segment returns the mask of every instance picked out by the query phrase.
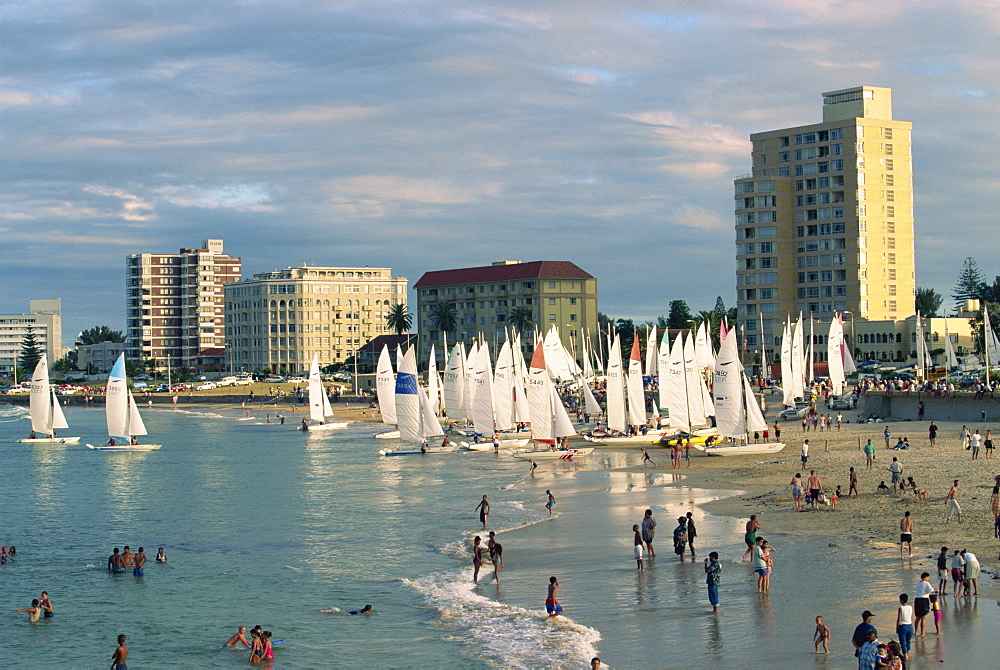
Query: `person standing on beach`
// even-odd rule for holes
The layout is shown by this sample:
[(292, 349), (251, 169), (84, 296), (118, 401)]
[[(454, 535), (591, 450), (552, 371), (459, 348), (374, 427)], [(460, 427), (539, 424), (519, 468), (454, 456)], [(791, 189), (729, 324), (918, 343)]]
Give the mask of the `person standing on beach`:
[(928, 434), (930, 446), (932, 447), (936, 446), (936, 437), (938, 432), (938, 428), (934, 422), (932, 421), (928, 429)]
[(473, 547), (473, 561), (474, 569), (473, 582), (478, 584), (478, 577), (483, 561), (481, 541), (481, 537), (475, 535)]
[(545, 603), (546, 611), (551, 619), (564, 611), (557, 599), (557, 592), (559, 585), (556, 576), (551, 576), (549, 581), (547, 596)]
[(860, 497), (859, 494), (857, 484), (858, 478), (857, 473), (853, 467), (849, 467), (849, 490), (848, 497), (852, 497), (851, 496), (852, 491), (856, 497)]
[(910, 511), (906, 511), (899, 525), (901, 533), (900, 536), (900, 549), (901, 559), (903, 556), (904, 543), (908, 546), (909, 551), (909, 555), (912, 559), (912, 534), (914, 526), (914, 522), (910, 515)]
[(897, 457), (893, 457), (892, 461), (888, 469), (891, 474), (891, 482), (893, 489), (893, 493), (897, 494), (897, 486), (903, 481), (902, 474), (903, 469), (901, 463), (899, 463)]
[(704, 568), (707, 576), (706, 578), (709, 600), (712, 607), (712, 614), (718, 614), (719, 610), (719, 599), (718, 590), (721, 580), (721, 566), (717, 552), (713, 551), (709, 553), (709, 558), (705, 559), (705, 564)]
[(814, 470), (810, 470), (810, 476), (807, 481), (807, 487), (810, 493), (812, 510), (819, 510), (819, 496), (822, 491), (822, 485), (820, 479), (816, 474)]
[(537, 467), (537, 464), (531, 459), (529, 459), (529, 473), (532, 478), (536, 477), (535, 476), (535, 471)]
[(797, 512), (802, 512), (802, 499), (804, 492), (804, 482), (802, 481), (800, 473), (796, 473), (790, 482), (794, 505)]
[(955, 596), (961, 596), (960, 591), (964, 583), (964, 561), (961, 550), (956, 549), (949, 562), (953, 585), (953, 591)]
[(972, 454), (972, 459), (977, 461), (979, 456), (981, 445), (982, 437), (978, 428), (970, 437), (970, 443)]
[(487, 517), (489, 514), (489, 510), (490, 506), (486, 495), (483, 495), (482, 500), (476, 507), (479, 512), (479, 517), (480, 521), (485, 529), (487, 525)]
[(986, 453), (985, 458), (988, 459), (992, 458), (994, 447), (993, 437), (991, 431), (992, 430), (987, 430), (987, 432), (983, 440), (983, 446)]
[(891, 435), (891, 428), (887, 425), (884, 430), (883, 434), (884, 436), (885, 448), (888, 449), (890, 448)]
[(746, 522), (744, 540), (747, 548), (741, 560), (745, 560), (753, 551), (756, 545), (756, 533), (761, 527), (757, 520), (757, 515), (750, 515), (750, 519)]
[(824, 653), (829, 654), (829, 648), (828, 644), (831, 636), (831, 632), (828, 626), (824, 624), (822, 615), (815, 618), (816, 626), (814, 633), (814, 645), (816, 654), (820, 654), (819, 647), (821, 643), (824, 649)]
[(930, 611), (930, 605), (929, 596), (936, 592), (929, 580), (930, 576), (929, 572), (923, 572), (915, 590), (914, 608), (916, 636), (921, 637), (925, 636), (925, 617)]
[(808, 461), (809, 447), (809, 440), (805, 439), (802, 446), (801, 451), (801, 455), (800, 457), (803, 468), (805, 467)]
[(553, 495), (550, 490), (546, 490), (547, 498), (546, 506), (549, 516), (551, 516), (555, 500)]
[(637, 562), (637, 570), (643, 570), (643, 541), (638, 524), (634, 524), (632, 528), (634, 535), (633, 539), (634, 547), (634, 557)]
[(866, 457), (866, 469), (871, 470), (873, 467), (875, 454), (875, 450), (870, 437), (863, 449)]
[(695, 524), (693, 520), (693, 513), (689, 511), (686, 515), (688, 546), (690, 550), (692, 560), (693, 562), (696, 556), (695, 553), (694, 540), (697, 535)]
[(946, 503), (948, 507), (946, 518), (946, 523), (950, 522), (950, 519), (953, 514), (957, 514), (959, 523), (962, 523), (962, 511), (957, 499), (958, 497), (959, 480), (956, 479), (949, 491), (946, 497)]
[(675, 554), (679, 555), (679, 560), (683, 562), (687, 544), (687, 521), (686, 517), (678, 517), (678, 524), (673, 531), (673, 542)]
[(774, 425), (775, 439), (776, 441), (780, 441), (781, 433), (781, 425), (779, 421), (775, 421)]
[(972, 591), (971, 595), (978, 595), (978, 579), (981, 567), (975, 554), (967, 550), (963, 550), (963, 559), (965, 563), (965, 594), (970, 595), (969, 590), (971, 586)]
[(684, 458), (686, 463), (686, 467), (689, 468), (691, 467), (691, 458), (692, 444), (690, 438), (687, 438), (684, 447)]
[(964, 424), (960, 432), (961, 446), (964, 451), (970, 448), (971, 434), (968, 429)]
[(937, 566), (937, 572), (939, 581), (938, 592), (942, 595), (947, 594), (947, 587), (949, 574), (948, 565), (948, 556), (947, 554), (948, 548), (942, 545), (941, 550), (936, 562)]
[(859, 656), (862, 647), (868, 640), (870, 634), (877, 636), (877, 631), (875, 627), (871, 622), (873, 615), (872, 611), (866, 610), (862, 614), (862, 622), (855, 629), (852, 635), (852, 643), (855, 648), (855, 657)]
[(653, 546), (653, 542), (655, 534), (656, 521), (652, 513), (652, 509), (647, 509), (644, 514), (644, 517), (641, 523), (641, 535), (651, 558), (656, 556)]
[(758, 576), (758, 593), (767, 593), (767, 588), (766, 578), (768, 574), (768, 569), (767, 560), (764, 554), (763, 538), (757, 538), (753, 547), (753, 567)]
[(111, 670), (127, 670), (127, 666), (128, 648), (126, 644), (126, 636), (122, 634), (117, 637), (118, 646), (112, 656), (112, 661)]

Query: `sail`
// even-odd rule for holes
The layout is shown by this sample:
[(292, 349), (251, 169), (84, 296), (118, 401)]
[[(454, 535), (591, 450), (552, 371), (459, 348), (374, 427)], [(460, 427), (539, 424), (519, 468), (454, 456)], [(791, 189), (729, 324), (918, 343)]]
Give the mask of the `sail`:
[(549, 384), (550, 394), (554, 417), (554, 431), (555, 437), (567, 437), (576, 434), (574, 427), (565, 407), (559, 397), (554, 385)]
[(419, 401), (417, 391), (416, 365), (414, 348), (410, 347), (404, 355), (397, 371), (395, 391), (395, 401), (397, 420), (401, 439), (413, 441), (422, 441)]
[(712, 369), (714, 365), (714, 357), (711, 340), (708, 335), (706, 324), (704, 320), (699, 326), (695, 340), (694, 346), (697, 359), (697, 365), (699, 370)]
[(790, 322), (786, 321), (783, 328), (781, 344), (781, 379), (783, 395), (783, 404), (790, 407), (794, 405), (794, 391), (792, 357), (792, 334)]
[(706, 399), (707, 391), (702, 373), (698, 365), (695, 338), (689, 336), (684, 345), (684, 351), (685, 395), (688, 413), (688, 420), (692, 428), (708, 425), (707, 417), (713, 411), (706, 402), (711, 403), (711, 398)]
[(308, 381), (309, 411), (311, 420), (321, 423), (325, 422), (325, 418), (323, 402), (325, 394), (320, 375), (318, 363), (318, 355), (314, 355), (310, 365)]
[(531, 423), (531, 429), (532, 439), (537, 442), (554, 443), (553, 416), (553, 409), (550, 390), (551, 384), (546, 367), (543, 347), (540, 341), (536, 346), (532, 357), (527, 380), (527, 394)]
[(790, 357), (792, 374), (790, 380), (791, 392), (793, 398), (800, 398), (804, 396), (804, 353), (803, 330), (801, 315), (793, 327), (791, 334), (791, 353)]
[(600, 415), (603, 411), (600, 405), (596, 399), (592, 391), (588, 382), (585, 379), (581, 384), (584, 402), (584, 411), (588, 414), (595, 417)]
[(948, 332), (947, 319), (945, 321), (945, 345), (946, 365), (948, 372), (951, 372), (958, 364), (951, 338)]
[(668, 331), (664, 329), (657, 351), (657, 362), (656, 367), (657, 373), (658, 396), (656, 406), (656, 415), (659, 416), (662, 409), (669, 406), (664, 403), (665, 398), (663, 390), (663, 378), (669, 365), (671, 348), (669, 341)]
[(594, 369), (592, 361), (592, 353), (589, 338), (585, 336), (581, 339), (582, 345), (581, 344), (583, 364), (583, 377), (587, 380), (591, 380), (594, 376)]
[(464, 359), (464, 407), (465, 417), (471, 420), (473, 415), (473, 407), (476, 388), (473, 383), (473, 379), (478, 353), (479, 343), (474, 341), (466, 353), (463, 345)]
[(433, 410), (432, 404), (425, 392), (418, 385), (418, 397), (421, 413), (421, 434), (424, 439), (432, 437), (441, 436), (444, 434), (440, 424)]
[(143, 436), (147, 435), (146, 430), (133, 397), (131, 391), (128, 391), (128, 406), (129, 414), (128, 423), (125, 435), (126, 437), (137, 436)]
[(52, 424), (52, 403), (46, 354), (42, 353), (34, 369), (30, 383), (30, 417), (32, 430), (37, 433), (43, 433), (51, 436)]
[(690, 425), (686, 387), (684, 359), (684, 342), (682, 334), (676, 338), (670, 349), (668, 361), (660, 366), (660, 405), (668, 409), (669, 424), (672, 429), (685, 432), (690, 432)]
[(128, 433), (127, 424), (129, 409), (129, 398), (124, 359), (124, 354), (121, 354), (115, 363), (109, 375), (106, 391), (106, 419), (109, 437), (127, 437)]
[(651, 382), (658, 372), (658, 353), (656, 337), (656, 326), (652, 325), (649, 329), (647, 338), (645, 364), (645, 374)]
[(722, 343), (716, 362), (713, 378), (714, 400), (718, 433), (729, 438), (746, 438), (746, 427), (743, 403), (744, 393), (742, 382), (742, 377), (736, 344), (737, 334), (732, 330)]
[(383, 345), (376, 367), (376, 394), (383, 424), (396, 425), (395, 392), (395, 377), (393, 371), (390, 353), (387, 345)]
[(512, 369), (513, 375), (513, 399), (514, 421), (523, 423), (531, 421), (526, 389), (526, 383), (528, 372), (520, 346), (520, 339), (516, 338), (511, 350), (513, 361)]
[(988, 309), (984, 302), (983, 312), (984, 318), (984, 330), (983, 328), (985, 343), (986, 361), (987, 367), (994, 366), (1000, 363), (1000, 343), (992, 327)]
[(432, 343), (430, 350), (428, 364), (428, 373), (427, 377), (428, 385), (428, 393), (427, 391), (428, 400), (431, 411), (435, 416), (439, 416), (440, 388), (440, 382), (437, 372), (437, 368), (435, 347)]
[(476, 360), (473, 367), (472, 385), (474, 390), (473, 395), (472, 418), (476, 432), (486, 436), (492, 435), (494, 431), (493, 402), (493, 374), (488, 344), (484, 342), (477, 350)]
[(746, 374), (741, 372), (746, 406), (746, 429), (750, 432), (757, 432), (761, 433), (768, 429), (768, 425), (763, 415), (757, 398)]
[(844, 338), (842, 319), (841, 315), (837, 315), (831, 320), (827, 343), (828, 375), (834, 392), (838, 394), (842, 393), (845, 381), (844, 360), (843, 361)]
[(54, 388), (51, 388), (51, 429), (62, 429), (69, 428), (63, 413), (57, 396)]
[(638, 337), (634, 337), (630, 354), (627, 382), (629, 424), (635, 426), (643, 426), (647, 421), (642, 374), (642, 362)]
[(509, 339), (505, 340), (498, 353), (493, 378), (493, 387), (494, 411), (496, 427), (499, 431), (509, 430), (513, 425), (513, 399), (514, 395), (513, 372), (513, 358)]
[(607, 396), (607, 421), (609, 429), (622, 432), (626, 431), (626, 422), (624, 388), (622, 369), (622, 360), (620, 348), (620, 339), (616, 333), (610, 346), (607, 368), (606, 388)]
[(447, 409), (449, 419), (457, 421), (466, 418), (464, 410), (464, 362), (462, 356), (462, 348), (456, 343), (446, 364), (443, 381), (443, 391), (444, 405)]
[(544, 338), (545, 359), (551, 378), (570, 381), (575, 375), (576, 364), (567, 353), (563, 345), (557, 328), (553, 325)]

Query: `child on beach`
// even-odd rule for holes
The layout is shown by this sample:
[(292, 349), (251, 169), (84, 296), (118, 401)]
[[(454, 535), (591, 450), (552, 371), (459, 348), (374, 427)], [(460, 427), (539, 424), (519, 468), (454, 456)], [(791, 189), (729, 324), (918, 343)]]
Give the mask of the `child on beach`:
[(635, 524), (631, 527), (634, 533), (634, 557), (637, 563), (637, 570), (643, 570), (643, 545), (644, 543), (639, 528), (639, 524)]
[(822, 615), (815, 618), (816, 626), (814, 634), (814, 639), (815, 653), (818, 654), (820, 644), (822, 644), (825, 653), (829, 653), (828, 643), (831, 636), (831, 630), (824, 624)]
[(935, 626), (935, 634), (940, 635), (940, 623), (942, 616), (942, 610), (937, 595), (933, 593), (929, 595), (930, 606)]
[(838, 502), (841, 494), (841, 488), (838, 484), (835, 491), (830, 500), (831, 506), (832, 511), (836, 511)]
[(554, 497), (550, 490), (545, 490), (548, 498), (545, 506), (546, 506), (549, 515), (551, 516), (554, 503), (555, 502)]

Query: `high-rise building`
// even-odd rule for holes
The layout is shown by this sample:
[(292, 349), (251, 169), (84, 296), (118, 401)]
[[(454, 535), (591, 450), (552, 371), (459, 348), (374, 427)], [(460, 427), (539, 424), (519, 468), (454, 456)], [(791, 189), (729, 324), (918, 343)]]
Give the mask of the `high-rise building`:
[[(30, 328), (46, 355), (50, 367), (66, 353), (62, 345), (61, 298), (53, 299), (29, 300), (29, 313), (0, 315), (0, 371), (8, 375), (16, 364), (21, 352), (24, 337)], [(34, 371), (28, 370), (27, 375)]]
[[(442, 348), (446, 335), (450, 346), (457, 340), (468, 343), (480, 335), (484, 336), (494, 352), (509, 330), (511, 312), (518, 308), (527, 309), (531, 316), (531, 326), (523, 335), (522, 344), (529, 354), (532, 349), (535, 335), (543, 336), (553, 326), (557, 327), (566, 349), (572, 352), (582, 346), (582, 334), (597, 334), (597, 279), (570, 261), (499, 261), (487, 266), (426, 272), (414, 286), (418, 296), (417, 318), (421, 361), (425, 361), (432, 344), (436, 345), (436, 353), (443, 357)], [(449, 305), (457, 326), (445, 335), (438, 326), (438, 319), (435, 314), (439, 303)]]
[(753, 174), (735, 179), (738, 314), (747, 345), (759, 348), (762, 320), (764, 343), (769, 350), (781, 336), (783, 320), (800, 314), (828, 323), (834, 312), (846, 312), (858, 319), (899, 321), (913, 315), (915, 287), (911, 123), (892, 119), (891, 88), (863, 86), (823, 93), (823, 122), (751, 134)]
[(407, 278), (393, 276), (390, 268), (313, 267), (304, 266), (256, 274), (251, 278), (225, 286), (227, 368), (238, 371), (269, 370), (273, 372), (295, 373), (307, 370), (314, 355), (318, 355), (321, 366), (342, 362), (355, 355), (361, 346), (380, 334), (391, 332), (385, 322), (392, 305), (407, 303)]
[(237, 281), (241, 278), (241, 259), (223, 254), (223, 240), (204, 240), (201, 248), (181, 248), (177, 254), (157, 254), (145, 253), (129, 255), (126, 260), (127, 319), (126, 324), (126, 356), (133, 360), (153, 360), (158, 369), (191, 367), (202, 351), (225, 347), (224, 320), (224, 284)]

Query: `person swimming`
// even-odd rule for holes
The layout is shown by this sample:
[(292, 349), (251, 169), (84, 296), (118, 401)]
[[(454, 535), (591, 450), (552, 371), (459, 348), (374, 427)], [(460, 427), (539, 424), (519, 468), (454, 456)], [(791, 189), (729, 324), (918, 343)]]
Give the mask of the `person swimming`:
[(373, 614), (372, 606), (369, 604), (364, 606), (361, 610), (355, 611), (350, 611), (348, 615), (369, 615)]

